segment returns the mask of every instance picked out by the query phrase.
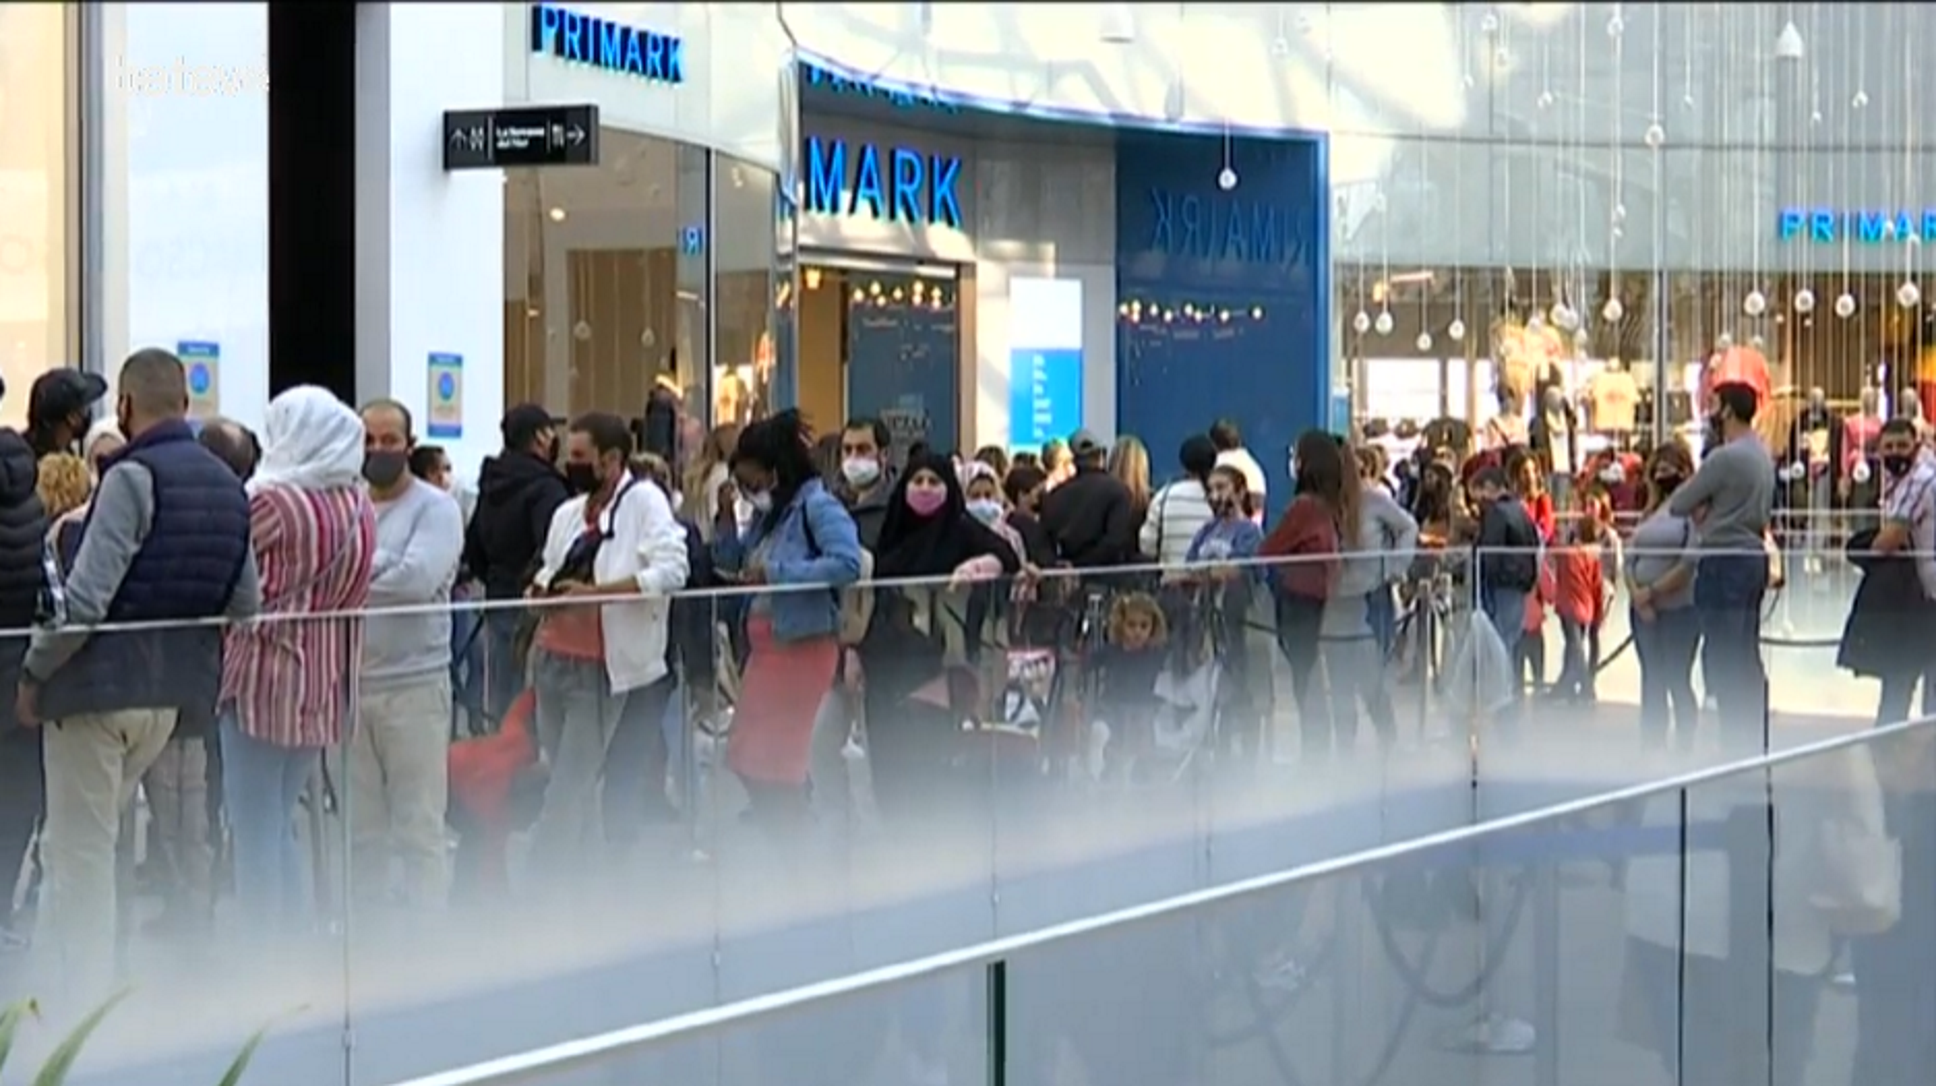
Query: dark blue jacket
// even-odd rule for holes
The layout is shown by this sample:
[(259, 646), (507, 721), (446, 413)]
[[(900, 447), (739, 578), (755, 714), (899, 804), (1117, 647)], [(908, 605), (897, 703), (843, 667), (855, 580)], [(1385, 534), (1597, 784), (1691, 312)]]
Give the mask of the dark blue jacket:
[[(103, 478), (124, 461), (143, 465), (153, 478), (153, 520), (108, 610), (107, 623), (189, 622), (223, 616), (249, 553), (249, 503), (242, 485), (230, 468), (196, 441), (187, 423), (173, 420), (148, 429), (103, 463)], [(222, 630), (207, 624), (167, 629), (97, 633), (42, 686), (39, 709), (47, 719), (139, 708), (172, 708), (213, 703), (220, 688)]]

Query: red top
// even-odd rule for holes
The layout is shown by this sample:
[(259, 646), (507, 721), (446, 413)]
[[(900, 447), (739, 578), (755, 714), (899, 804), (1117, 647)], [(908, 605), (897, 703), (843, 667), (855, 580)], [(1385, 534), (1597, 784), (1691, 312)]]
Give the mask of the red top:
[[(552, 606), (539, 611), (542, 618), (535, 637), (537, 646), (554, 655), (575, 660), (602, 663), (605, 656), (600, 605), (587, 604), (570, 606)], [(586, 502), (584, 530), (588, 533), (597, 533), (599, 513), (592, 502)]]
[(1858, 414), (1845, 419), (1842, 452), (1841, 477), (1846, 480), (1851, 478), (1857, 464), (1873, 454), (1882, 424), (1882, 419)]
[(1605, 618), (1606, 598), (1601, 548), (1596, 544), (1581, 543), (1557, 548), (1550, 552), (1553, 575), (1555, 612), (1564, 620), (1587, 626), (1597, 625)]
[(1554, 536), (1557, 525), (1557, 517), (1555, 505), (1551, 493), (1543, 493), (1521, 500), (1537, 530), (1542, 541), (1550, 541)]
[(1290, 558), (1295, 560), (1274, 566), (1280, 591), (1290, 595), (1316, 599), (1326, 598), (1339, 570), (1339, 531), (1330, 511), (1319, 499), (1306, 495), (1297, 498), (1262, 543), (1257, 553), (1259, 558)]

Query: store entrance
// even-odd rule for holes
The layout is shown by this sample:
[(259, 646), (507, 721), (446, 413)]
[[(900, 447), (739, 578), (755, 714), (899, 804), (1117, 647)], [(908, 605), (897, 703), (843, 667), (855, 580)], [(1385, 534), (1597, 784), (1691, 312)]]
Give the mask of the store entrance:
[(824, 433), (852, 417), (880, 417), (892, 434), (895, 460), (904, 460), (909, 447), (920, 441), (937, 450), (954, 450), (958, 444), (961, 337), (960, 282), (951, 266), (848, 262), (836, 257), (809, 257), (802, 269), (798, 333), (799, 403), (810, 424)]

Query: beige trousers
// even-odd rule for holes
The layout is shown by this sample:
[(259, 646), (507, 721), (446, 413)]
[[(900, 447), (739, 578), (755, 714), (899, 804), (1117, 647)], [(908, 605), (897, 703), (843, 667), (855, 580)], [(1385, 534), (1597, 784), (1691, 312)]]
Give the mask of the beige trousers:
[(390, 899), (393, 861), (401, 871), (404, 901), (413, 909), (437, 909), (447, 904), (449, 885), (446, 815), (448, 800), (448, 760), (452, 705), (448, 672), (373, 691), (365, 686), (359, 696), (359, 715), (346, 747), (348, 822), (350, 831), (352, 894), (362, 904), (376, 904)]
[(116, 891), (116, 852), (122, 817), (142, 776), (162, 753), (176, 725), (176, 710), (139, 709), (75, 716), (45, 725), (43, 755), (46, 780), (46, 812), (41, 841), (44, 881), (34, 952), (71, 998), (86, 1001), (107, 995), (114, 978), (114, 958), (118, 911)]

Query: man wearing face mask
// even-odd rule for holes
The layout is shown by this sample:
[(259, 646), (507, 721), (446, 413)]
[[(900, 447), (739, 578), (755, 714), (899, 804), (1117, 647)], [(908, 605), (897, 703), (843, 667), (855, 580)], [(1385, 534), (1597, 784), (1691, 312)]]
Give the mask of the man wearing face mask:
[(373, 400), (361, 410), (365, 436), (364, 475), (376, 513), (376, 547), (369, 590), (371, 610), (398, 609), (405, 613), (369, 617), (365, 625), (357, 721), (341, 755), (347, 767), (353, 886), (365, 909), (390, 902), (391, 856), (396, 855), (403, 878), (401, 899), (414, 911), (434, 911), (446, 903), (448, 884), (444, 822), (448, 797), (447, 752), (451, 713), (449, 600), (463, 546), (463, 518), (454, 499), (442, 489), (416, 479), (408, 469), (414, 438), (412, 413), (399, 401)]
[(1722, 741), (1735, 753), (1766, 750), (1767, 702), (1766, 675), (1759, 644), (1761, 605), (1770, 580), (1770, 565), (1765, 549), (1776, 482), (1773, 458), (1752, 426), (1759, 402), (1753, 386), (1731, 381), (1716, 386), (1710, 394), (1710, 442), (1695, 474), (1670, 497), (1669, 512), (1695, 523), (1700, 550), (1694, 598), (1703, 637), (1703, 669), (1718, 706)]
[[(521, 599), (535, 569), (553, 514), (570, 495), (556, 464), (560, 444), (553, 419), (544, 407), (528, 402), (509, 409), (502, 420), (503, 451), (484, 460), (479, 474), (477, 503), (466, 533), (462, 566), (482, 584), (489, 602)], [(497, 606), (484, 611), (486, 711), (492, 721), (500, 720), (524, 686), (524, 662), (514, 658), (520, 615), (516, 608)]]
[[(1883, 472), (1882, 521), (1871, 548), (1876, 553), (1908, 556), (1913, 560), (1924, 598), (1936, 602), (1936, 454), (1918, 439), (1913, 420), (1900, 417), (1882, 425), (1876, 447)], [(1898, 677), (1883, 676), (1876, 724), (1880, 725), (1909, 719), (1912, 696), (1919, 680), (1923, 683), (1922, 708), (1926, 714), (1936, 707), (1936, 652), (1924, 653), (1931, 663), (1924, 670)]]
[(841, 479), (834, 492), (847, 507), (855, 523), (862, 547), (872, 552), (878, 539), (895, 481), (895, 474), (885, 460), (891, 437), (885, 424), (877, 418), (859, 417), (848, 422), (841, 435)]
[(531, 594), (546, 601), (534, 640), (533, 663), (538, 738), (550, 771), (532, 840), (533, 866), (556, 875), (575, 872), (603, 837), (599, 789), (609, 749), (629, 697), (652, 700), (638, 715), (643, 720), (660, 720), (672, 687), (667, 664), (668, 612), (662, 597), (685, 586), (690, 567), (686, 535), (661, 488), (637, 481), (631, 471), (632, 438), (624, 420), (612, 414), (592, 413), (574, 419), (569, 432), (565, 475), (574, 496), (558, 507), (549, 525)]

